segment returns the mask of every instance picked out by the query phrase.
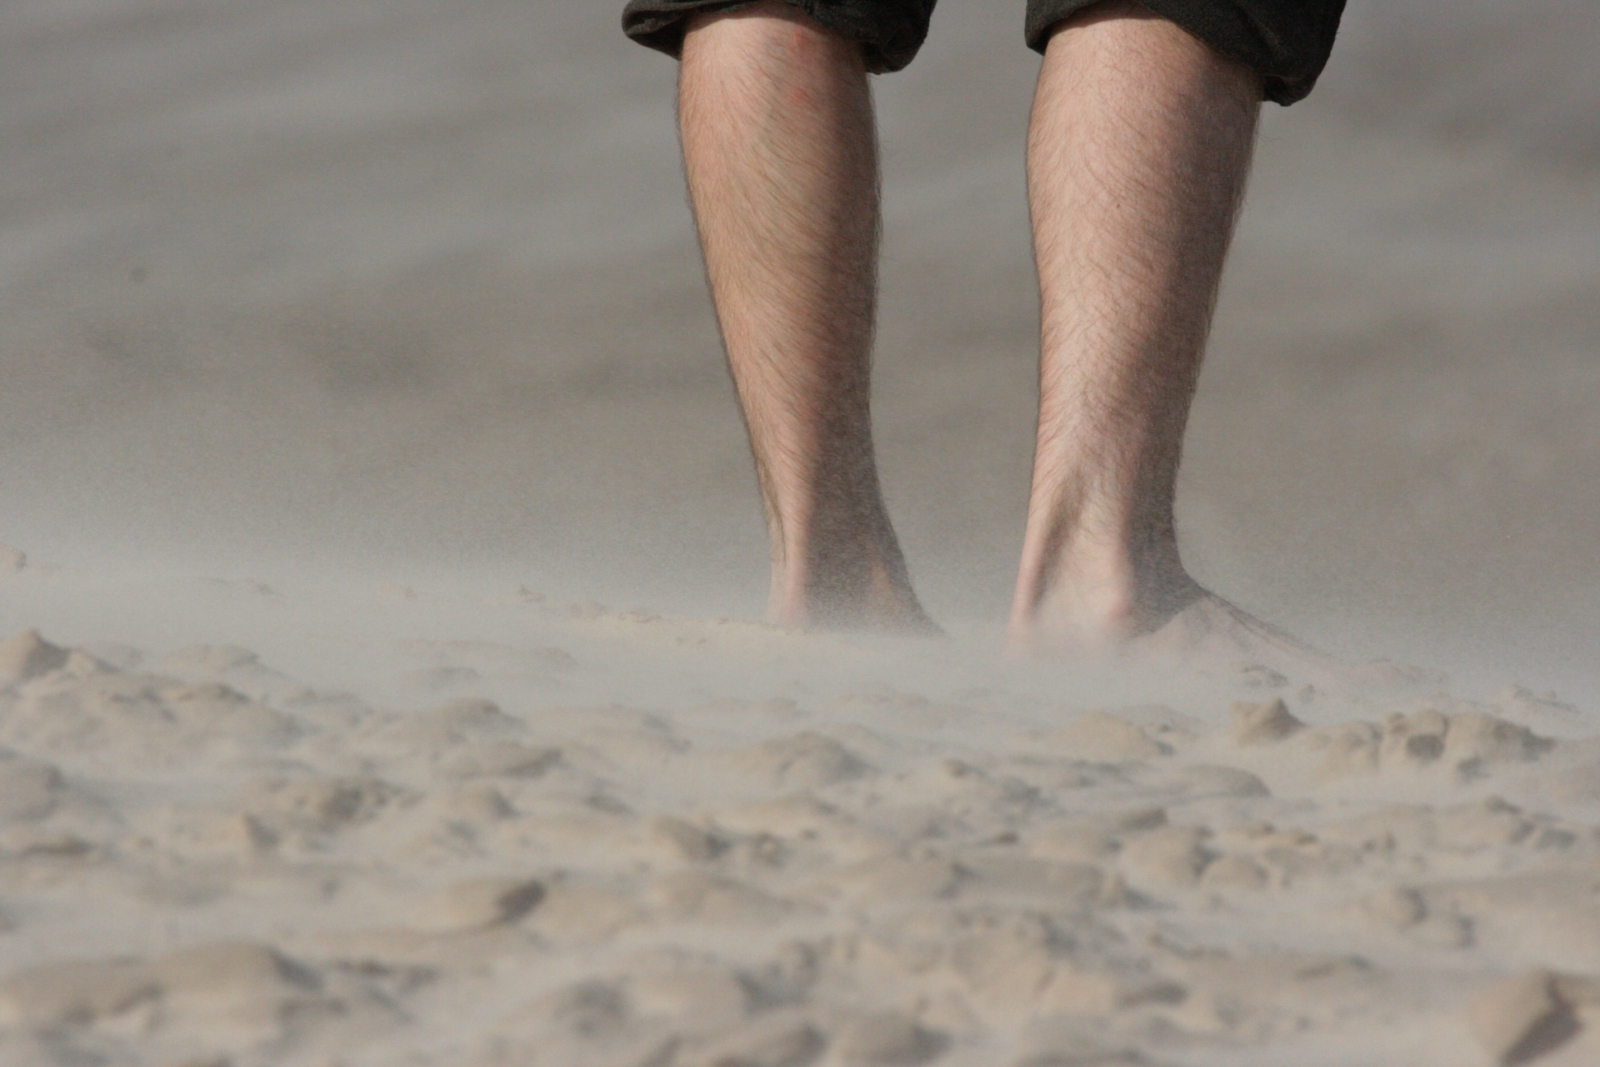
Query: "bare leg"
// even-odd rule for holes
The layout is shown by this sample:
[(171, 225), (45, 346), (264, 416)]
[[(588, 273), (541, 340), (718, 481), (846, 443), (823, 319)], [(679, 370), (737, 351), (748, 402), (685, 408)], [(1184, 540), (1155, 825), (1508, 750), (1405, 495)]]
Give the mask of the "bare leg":
[(870, 425), (869, 381), (879, 220), (875, 132), (867, 77), (859, 45), (819, 27), (788, 4), (769, 2), (696, 19), (683, 46), (679, 107), (688, 182), (727, 356), (749, 434), (773, 552), (769, 619), (784, 625), (933, 629), (916, 600), (878, 486)]
[(1032, 489), (1010, 629), (1014, 649), (1045, 652), (1117, 644), (1160, 630), (1182, 614), (1208, 613), (1237, 623), (1260, 625), (1200, 589), (1179, 560), (1172, 505), (1181, 444), (1227, 246), (1249, 166), (1261, 96), (1257, 76), (1134, 3), (1114, 2), (1097, 6), (1059, 29), (1048, 45), (1036, 92), (1029, 138), (1029, 189), (1042, 302), (1041, 397)]

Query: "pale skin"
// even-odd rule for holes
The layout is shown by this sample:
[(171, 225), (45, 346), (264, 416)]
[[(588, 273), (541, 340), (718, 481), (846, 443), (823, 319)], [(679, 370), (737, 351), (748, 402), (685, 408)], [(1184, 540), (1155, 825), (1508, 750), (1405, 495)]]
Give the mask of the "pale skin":
[[(1058, 26), (1048, 45), (1037, 86), (1028, 139), (1029, 194), (1041, 295), (1040, 405), (1032, 484), (1008, 637), (1015, 652), (1044, 655), (1116, 646), (1155, 635), (1247, 646), (1279, 635), (1198, 586), (1181, 564), (1172, 507), (1182, 440), (1224, 260), (1250, 162), (1262, 90), (1256, 75), (1135, 4), (1112, 0)], [(773, 547), (770, 621), (796, 627), (933, 629), (917, 601), (879, 489), (870, 428), (869, 387), (878, 225), (878, 180), (871, 100), (860, 47), (775, 0), (702, 15), (691, 24), (682, 53), (680, 113), (687, 178), (728, 360), (748, 430)]]

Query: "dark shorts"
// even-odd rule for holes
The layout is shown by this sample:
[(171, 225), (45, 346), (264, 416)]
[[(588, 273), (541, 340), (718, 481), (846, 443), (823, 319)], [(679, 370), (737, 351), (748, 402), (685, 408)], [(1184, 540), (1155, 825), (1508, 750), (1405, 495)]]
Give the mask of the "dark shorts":
[[(1263, 76), (1265, 98), (1286, 106), (1309, 94), (1329, 55), (1346, 0), (1141, 0), (1147, 8), (1173, 22), (1221, 54), (1240, 61)], [(899, 70), (911, 62), (925, 38), (936, 0), (786, 0), (826, 27), (862, 42), (870, 71), (877, 73)], [(689, 16), (695, 12), (743, 7), (755, 0), (629, 0), (623, 16), (624, 31), (637, 42), (678, 56)], [(1095, 0), (1027, 0), (1026, 42), (1042, 53), (1053, 26)]]

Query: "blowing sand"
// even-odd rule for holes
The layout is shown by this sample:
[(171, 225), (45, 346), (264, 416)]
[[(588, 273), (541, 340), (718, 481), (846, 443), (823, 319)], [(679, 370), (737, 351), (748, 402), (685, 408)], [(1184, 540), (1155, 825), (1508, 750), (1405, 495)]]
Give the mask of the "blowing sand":
[(524, 588), (469, 595), (387, 585), (276, 589), (246, 580), (123, 582), (30, 566), (2, 580), (10, 601), (64, 613), (165, 610), (205, 628), (219, 616), (300, 666), (298, 676), (252, 647), (73, 645), (23, 630), (0, 645), (0, 1054), (4, 1063), (593, 1065), (741, 1067), (895, 1064), (1594, 1064), (1600, 1050), (1600, 744), (1591, 718), (1556, 699), (1515, 688), (1491, 700), (1460, 700), (1430, 681), (1384, 690), (1326, 689), (1249, 662), (1180, 673), (1004, 664), (968, 642), (795, 635), (747, 622), (677, 618), (550, 600)]
[(0, 1063), (8, 1067), (832, 1067), (923, 1063), (961, 1067), (1395, 1067), (1600, 1064), (1600, 358), (1600, 125), (1591, 3), (1353, 3), (1324, 83), (1304, 105), (1268, 113), (1189, 436), (1177, 510), (1187, 562), (1202, 581), (1250, 611), (1342, 656), (1445, 667), (1363, 687), (1250, 660), (1162, 671), (1135, 664), (1008, 664), (998, 653), (1028, 485), (1036, 321), (1020, 155), (1035, 58), (1021, 47), (1021, 7), (942, 3), (925, 54), (906, 73), (878, 80), (886, 196), (883, 310), (874, 399), (885, 486), (920, 594), (951, 636), (938, 642), (782, 633), (759, 624), (766, 548), (753, 480), (705, 298), (673, 140), (672, 64), (623, 40), (609, 4), (511, 0), (13, 0), (0, 14), (0, 542), (0, 691)]

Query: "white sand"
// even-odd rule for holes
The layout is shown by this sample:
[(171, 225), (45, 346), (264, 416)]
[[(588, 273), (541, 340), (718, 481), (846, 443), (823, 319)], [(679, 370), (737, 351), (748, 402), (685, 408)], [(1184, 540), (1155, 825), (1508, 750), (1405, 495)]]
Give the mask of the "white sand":
[(1593, 1063), (1600, 1054), (1600, 745), (1590, 715), (1520, 689), (1477, 703), (1425, 684), (1407, 690), (1331, 692), (1249, 668), (1175, 674), (1005, 664), (973, 642), (795, 636), (750, 623), (665, 617), (557, 602), (515, 588), (479, 594), (354, 584), (275, 590), (250, 581), (111, 580), (31, 566), (0, 581), (20, 609), (167, 632), (225, 626), (275, 657), (234, 645), (58, 647), (27, 631), (0, 645), (0, 1037), (0, 1063), (728, 1065), (879, 1064), (1347, 1064)]
[(1597, 25), (1584, 0), (1553, 0), (1535, 15), (1481, 0), (1353, 6), (1326, 82), (1307, 104), (1269, 113), (1193, 421), (1178, 505), (1188, 563), (1217, 590), (1333, 652), (1448, 667), (1452, 679), (1357, 691), (1235, 662), (1185, 672), (1003, 661), (997, 650), (1026, 491), (1035, 322), (1019, 151), (1035, 60), (1019, 46), (1021, 11), (943, 3), (926, 53), (909, 72), (879, 81), (887, 200), (877, 407), (885, 484), (919, 589), (952, 636), (936, 642), (784, 634), (758, 625), (765, 553), (749, 467), (702, 289), (671, 128), (672, 65), (623, 41), (607, 3), (369, 0), (16, 0), (0, 18), (0, 352), (0, 705), (0, 1065), (613, 1067), (1566, 1065), (1600, 1063), (1600, 378)]

